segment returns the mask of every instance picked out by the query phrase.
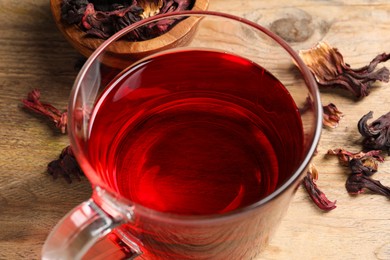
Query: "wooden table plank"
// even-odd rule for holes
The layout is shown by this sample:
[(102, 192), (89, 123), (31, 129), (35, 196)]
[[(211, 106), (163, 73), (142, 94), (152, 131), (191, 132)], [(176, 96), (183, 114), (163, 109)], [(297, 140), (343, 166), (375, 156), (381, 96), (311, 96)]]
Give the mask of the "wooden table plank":
[[(67, 143), (67, 138), (57, 133), (40, 116), (32, 116), (21, 108), (20, 99), (33, 88), (41, 88), (43, 97), (56, 105), (65, 109), (70, 89), (77, 73), (74, 69), (74, 64), (80, 56), (63, 38), (53, 23), (50, 12), (49, 1), (39, 0), (14, 1), (10, 0), (0, 0), (0, 259), (39, 259), (42, 244), (50, 230), (63, 215), (76, 205), (89, 197), (91, 190), (86, 180), (69, 185), (63, 180), (52, 181), (45, 173), (46, 164), (57, 156), (60, 151)], [(303, 189), (299, 189), (281, 225), (261, 259), (390, 259), (390, 213), (389, 200), (381, 196), (369, 194), (354, 196), (347, 195), (344, 185), (348, 170), (338, 164), (337, 159), (324, 156), (328, 149), (341, 147), (356, 151), (360, 149), (361, 138), (357, 131), (356, 125), (361, 116), (373, 109), (375, 118), (390, 111), (390, 84), (378, 83), (369, 96), (359, 101), (341, 91), (321, 91), (323, 104), (334, 102), (345, 115), (337, 129), (324, 129), (317, 155), (314, 160), (320, 172), (319, 186), (325, 191), (330, 199), (337, 199), (337, 209), (328, 213), (319, 212), (311, 203)], [(212, 0), (209, 8), (242, 16), (270, 28), (282, 19), (286, 19), (299, 30), (295, 39), (293, 34), (291, 46), (297, 50), (309, 48), (321, 39), (340, 49), (348, 63), (355, 67), (366, 65), (377, 54), (390, 51), (390, 4), (387, 0), (375, 1), (363, 0), (347, 1), (289, 0), (273, 1), (251, 0), (242, 1), (226, 0)], [(388, 157), (374, 177), (390, 187), (390, 163)], [(275, 27), (287, 36), (291, 32)]]

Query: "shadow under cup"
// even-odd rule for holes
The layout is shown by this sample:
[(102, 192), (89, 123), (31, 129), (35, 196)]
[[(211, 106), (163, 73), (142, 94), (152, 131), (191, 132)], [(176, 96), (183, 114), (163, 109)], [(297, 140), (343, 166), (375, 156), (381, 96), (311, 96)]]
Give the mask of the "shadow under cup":
[[(282, 218), (318, 143), (322, 121), (317, 87), (310, 73), (293, 50), (279, 38), (257, 24), (230, 15), (212, 12), (186, 12), (148, 19), (142, 24), (127, 28), (105, 42), (89, 59), (78, 76), (72, 93), (70, 105), (70, 139), (80, 165), (95, 189), (92, 200), (114, 223), (97, 239), (98, 243), (88, 251), (87, 255), (107, 255), (105, 240), (117, 246), (124, 255), (137, 255), (141, 259), (251, 259), (259, 253)], [(112, 54), (112, 46), (134, 30), (150, 25), (154, 19), (174, 19), (181, 18), (177, 26), (189, 19), (195, 19), (194, 28), (183, 32), (181, 39), (132, 64), (130, 55), (122, 54), (118, 63), (124, 70), (111, 67), (117, 56)], [(176, 35), (171, 39), (178, 39), (174, 26), (166, 35)], [(156, 41), (158, 37), (147, 41)]]

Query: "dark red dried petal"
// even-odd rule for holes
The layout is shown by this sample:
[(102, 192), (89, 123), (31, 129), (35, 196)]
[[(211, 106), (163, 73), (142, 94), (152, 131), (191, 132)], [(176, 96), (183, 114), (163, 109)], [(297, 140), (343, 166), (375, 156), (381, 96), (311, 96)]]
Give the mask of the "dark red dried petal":
[(367, 149), (379, 149), (385, 151), (390, 155), (390, 112), (380, 117), (374, 121), (370, 124), (367, 124), (367, 121), (372, 118), (373, 112), (371, 111), (365, 115), (359, 120), (358, 125), (358, 129), (360, 133), (364, 138), (363, 142), (363, 146)]
[(61, 112), (56, 108), (50, 104), (46, 103), (40, 101), (40, 91), (37, 89), (35, 89), (28, 93), (27, 98), (22, 100), (24, 107), (39, 114), (44, 116), (50, 120), (51, 121), (55, 123), (56, 127), (60, 129), (62, 133), (66, 133), (67, 119), (67, 111)]
[(351, 159), (349, 163), (349, 166), (351, 170), (352, 174), (363, 174), (366, 176), (371, 176), (375, 173), (377, 172), (378, 166), (377, 161), (376, 161), (371, 157), (364, 157), (361, 159)]
[(28, 101), (35, 103), (40, 103), (40, 101), (39, 101), (41, 93), (40, 92), (38, 89), (33, 89), (32, 91), (28, 93), (27, 98)]
[[(343, 113), (339, 110), (335, 104), (331, 103), (327, 105), (322, 107), (323, 109), (323, 125), (332, 128), (334, 128), (338, 126), (339, 122), (343, 116)], [(300, 114), (303, 114), (310, 110), (313, 110), (314, 106), (314, 104), (310, 96), (308, 96), (302, 106), (298, 108)]]
[(75, 157), (72, 149), (71, 146), (66, 146), (62, 151), (58, 159), (53, 161), (48, 164), (48, 166), (47, 170), (49, 174), (53, 176), (53, 179), (57, 179), (60, 176), (64, 178), (68, 183), (71, 183), (73, 178), (74, 178), (80, 181), (81, 179), (80, 177), (84, 175), (84, 174), (79, 166)]
[[(69, 24), (78, 24), (85, 31), (87, 35), (105, 39), (122, 29), (146, 17), (160, 13), (176, 12), (191, 9), (194, 1), (192, 0), (163, 0), (163, 4), (159, 0), (117, 1), (104, 1), (96, 2), (84, 0), (65, 0), (61, 6), (61, 18)], [(145, 27), (139, 28), (128, 35), (129, 40), (146, 40), (161, 35), (171, 28), (174, 23), (176, 23), (177, 19), (171, 19), (149, 24), (149, 28)]]
[(337, 49), (324, 42), (319, 42), (316, 46), (308, 50), (300, 51), (299, 54), (314, 75), (320, 86), (325, 87), (337, 87), (345, 89), (353, 93), (356, 97), (361, 98), (368, 95), (373, 83), (377, 81), (389, 82), (390, 71), (385, 67), (382, 68), (375, 71), (377, 65), (390, 59), (390, 54), (383, 53), (378, 55), (371, 61), (369, 65), (354, 70), (350, 65), (345, 63), (342, 55)]
[(329, 149), (327, 153), (329, 155), (334, 155), (338, 156), (340, 163), (346, 166), (349, 166), (350, 161), (353, 159), (357, 159), (361, 160), (364, 159), (368, 157), (372, 157), (372, 159), (378, 162), (383, 162), (384, 158), (380, 155), (382, 151), (380, 150), (373, 150), (366, 152), (355, 152), (357, 153), (347, 151), (347, 150), (340, 148), (336, 149)]
[(308, 174), (304, 177), (303, 184), (312, 200), (321, 210), (328, 211), (332, 210), (336, 208), (336, 201), (332, 202), (328, 199), (327, 198), (325, 194), (319, 189), (314, 181), (313, 177), (310, 173), (306, 173)]
[(72, 0), (62, 0), (61, 5), (61, 18), (67, 22), (69, 24), (78, 24), (81, 20), (85, 11), (88, 1), (86, 0), (80, 0), (76, 1)]
[(339, 111), (335, 104), (331, 103), (327, 104), (329, 105), (323, 106), (323, 125), (324, 125), (331, 128), (336, 128), (338, 125), (340, 120), (343, 116), (343, 112)]
[(382, 195), (387, 197), (390, 198), (390, 188), (383, 185), (380, 182), (362, 174), (353, 174), (351, 175), (350, 175), (346, 182), (346, 188), (349, 193), (354, 194), (358, 194), (363, 193), (366, 188), (374, 193)]
[(358, 130), (361, 135), (365, 137), (370, 137), (374, 134), (372, 133), (371, 133), (367, 123), (367, 121), (373, 117), (373, 111), (370, 111), (361, 118), (358, 123)]
[(189, 9), (192, 3), (192, 1), (188, 0), (165, 0), (164, 3), (163, 7), (161, 9), (161, 13), (167, 13), (175, 11), (181, 11)]

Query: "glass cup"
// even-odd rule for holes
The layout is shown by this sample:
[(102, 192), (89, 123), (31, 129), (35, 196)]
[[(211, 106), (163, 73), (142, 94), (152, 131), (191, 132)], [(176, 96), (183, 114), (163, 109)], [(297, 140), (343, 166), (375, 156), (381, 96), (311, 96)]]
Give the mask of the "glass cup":
[(232, 15), (209, 11), (187, 11), (150, 17), (125, 28), (104, 42), (88, 59), (77, 77), (70, 97), (68, 130), (74, 154), (93, 188), (92, 198), (81, 204), (65, 216), (52, 231), (45, 242), (42, 253), (43, 259), (236, 259), (254, 259), (267, 244), (273, 232), (278, 225), (302, 179), (319, 141), (322, 124), (322, 113), (317, 85), (310, 72), (294, 50), (280, 38), (260, 25)]

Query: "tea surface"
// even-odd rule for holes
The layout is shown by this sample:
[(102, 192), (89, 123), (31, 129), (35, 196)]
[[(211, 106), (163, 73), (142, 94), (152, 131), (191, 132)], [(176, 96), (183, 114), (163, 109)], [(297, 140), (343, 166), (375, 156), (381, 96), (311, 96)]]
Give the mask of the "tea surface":
[(296, 105), (284, 86), (272, 75), (260, 66), (246, 59), (230, 54), (204, 50), (183, 50), (158, 55), (142, 62), (124, 71), (108, 86), (97, 104), (92, 117), (91, 136), (89, 142), (89, 154), (92, 165), (96, 165), (96, 171), (116, 190), (125, 197), (146, 207), (165, 212), (190, 215), (219, 214), (250, 205), (270, 194), (292, 174), (301, 159), (303, 138), (301, 121)]

